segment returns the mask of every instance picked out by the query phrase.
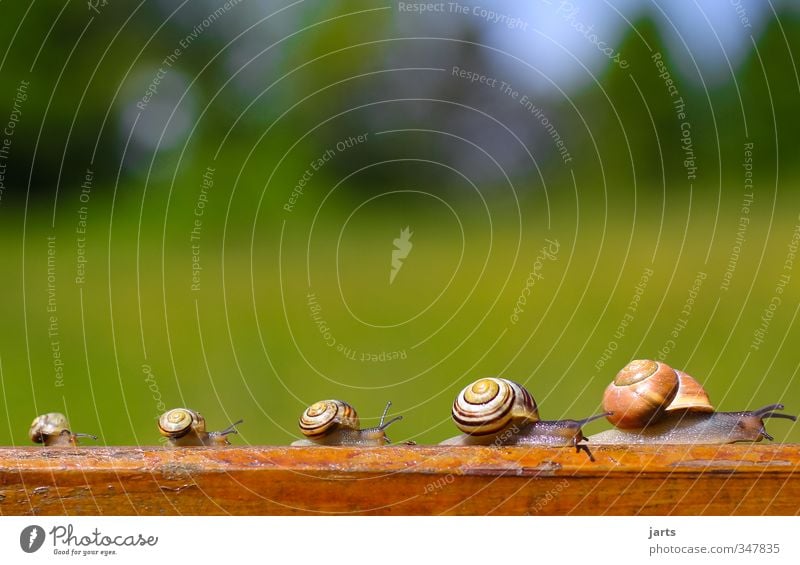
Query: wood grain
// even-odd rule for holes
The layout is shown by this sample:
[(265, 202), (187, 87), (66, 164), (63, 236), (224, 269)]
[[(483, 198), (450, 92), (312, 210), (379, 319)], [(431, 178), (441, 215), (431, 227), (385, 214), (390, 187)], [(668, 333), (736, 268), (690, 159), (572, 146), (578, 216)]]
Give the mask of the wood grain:
[(440, 514), (575, 515), (699, 515), (800, 515), (800, 445), (738, 445), (716, 446), (593, 447), (596, 463), (570, 449), (530, 448), (393, 446), (378, 448), (311, 447), (141, 448), (0, 448), (0, 515), (189, 515), (234, 514), (240, 515), (313, 514), (436, 515)]

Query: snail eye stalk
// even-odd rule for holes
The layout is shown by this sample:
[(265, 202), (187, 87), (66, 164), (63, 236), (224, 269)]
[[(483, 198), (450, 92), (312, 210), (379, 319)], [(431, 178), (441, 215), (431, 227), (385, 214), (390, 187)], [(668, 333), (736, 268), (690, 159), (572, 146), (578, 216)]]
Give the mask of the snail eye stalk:
[[(383, 412), (377, 429), (381, 431), (385, 430), (387, 428), (394, 423), (403, 419), (403, 415), (399, 415), (391, 419), (387, 422), (385, 419), (388, 412), (393, 402), (388, 401)], [(387, 443), (392, 443), (389, 437), (384, 435), (384, 437)]]
[(218, 435), (223, 436), (233, 434), (238, 434), (236, 427), (244, 422), (244, 420), (240, 419), (218, 433)]
[(615, 413), (608, 411), (579, 420), (577, 420), (577, 423), (582, 426), (593, 421), (611, 416)]
[(797, 417), (793, 415), (780, 413), (771, 412), (767, 412), (767, 413), (760, 415), (762, 419), (774, 418), (778, 418), (787, 419), (793, 421), (797, 421)]

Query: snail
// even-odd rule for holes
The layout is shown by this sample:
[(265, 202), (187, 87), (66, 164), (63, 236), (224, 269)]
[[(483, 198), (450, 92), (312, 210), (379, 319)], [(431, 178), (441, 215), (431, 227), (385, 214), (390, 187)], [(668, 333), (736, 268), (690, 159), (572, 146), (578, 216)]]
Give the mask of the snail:
[(198, 412), (184, 408), (177, 408), (168, 411), (161, 415), (158, 422), (159, 431), (162, 436), (166, 437), (171, 445), (176, 447), (191, 446), (220, 446), (231, 445), (226, 436), (238, 433), (235, 427), (244, 422), (240, 419), (222, 431), (206, 432), (206, 425), (204, 417)]
[(606, 413), (579, 420), (570, 419), (549, 421), (540, 420), (536, 403), (528, 391), (518, 383), (502, 378), (483, 378), (464, 388), (455, 399), (452, 409), (453, 420), (463, 434), (444, 441), (441, 445), (465, 446), (470, 445), (523, 445), (574, 446), (577, 452), (584, 450), (593, 462), (594, 458), (587, 445), (580, 442), (587, 439), (582, 433), (582, 426), (589, 422), (610, 415)]
[(784, 409), (783, 404), (772, 404), (753, 411), (727, 412), (717, 412), (711, 404), (708, 396), (703, 388), (694, 378), (661, 362), (650, 360), (634, 360), (622, 369), (606, 389), (603, 400), (603, 408), (614, 413), (607, 418), (617, 429), (599, 433), (590, 438), (594, 443), (617, 444), (720, 444), (747, 441), (760, 441), (764, 438), (773, 439), (767, 432), (763, 420), (769, 418), (782, 418), (797, 421), (795, 416), (776, 412)]
[(34, 419), (29, 430), (29, 436), (32, 441), (36, 443), (40, 443), (46, 446), (77, 446), (79, 437), (87, 437), (97, 440), (96, 436), (90, 434), (80, 433), (74, 433), (70, 431), (70, 427), (66, 417), (60, 413), (49, 413), (38, 416)]
[(293, 442), (291, 446), (308, 446), (319, 445), (334, 446), (338, 445), (361, 446), (381, 446), (391, 443), (390, 439), (386, 436), (385, 429), (403, 418), (399, 415), (386, 422), (385, 418), (392, 403), (387, 402), (378, 426), (370, 428), (360, 429), (359, 419), (355, 410), (351, 405), (340, 400), (323, 400), (313, 404), (304, 411), (299, 420), (299, 426), (306, 439)]

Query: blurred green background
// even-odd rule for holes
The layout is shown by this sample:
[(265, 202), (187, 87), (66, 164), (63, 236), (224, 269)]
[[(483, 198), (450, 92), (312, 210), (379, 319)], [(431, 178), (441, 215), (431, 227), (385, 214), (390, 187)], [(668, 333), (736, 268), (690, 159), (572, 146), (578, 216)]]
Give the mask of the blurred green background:
[[(798, 158), (800, 11), (790, 3), (553, 2), (444, 3), (440, 12), (413, 13), (405, 2), (269, 2), (19, 3), (0, 3), (0, 149), (0, 226), (3, 291), (0, 306), (0, 444), (27, 445), (27, 427), (37, 412), (66, 411), (75, 431), (98, 433), (101, 444), (156, 444), (155, 420), (162, 409), (183, 405), (202, 411), (213, 430), (244, 417), (236, 443), (285, 444), (299, 436), (295, 421), (306, 405), (323, 398), (338, 397), (356, 406), (365, 425), (374, 424), (388, 399), (404, 420), (391, 428), (391, 439), (433, 443), (457, 433), (448, 416), (455, 393), (475, 378), (498, 374), (527, 384), (545, 418), (582, 417), (598, 412), (603, 388), (631, 358), (659, 358), (703, 381), (718, 409), (741, 410), (784, 401), (789, 413), (800, 413), (796, 319), (800, 302)], [(390, 284), (393, 243), (408, 226), (413, 246)], [(800, 427), (775, 419), (768, 428), (779, 441), (800, 441)]]

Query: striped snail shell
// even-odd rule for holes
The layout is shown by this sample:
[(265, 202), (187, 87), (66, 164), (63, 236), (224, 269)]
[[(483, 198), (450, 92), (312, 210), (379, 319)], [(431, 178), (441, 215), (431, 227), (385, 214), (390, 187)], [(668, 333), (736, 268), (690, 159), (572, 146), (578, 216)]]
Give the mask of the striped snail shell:
[(391, 405), (391, 401), (387, 403), (382, 415), (378, 426), (370, 428), (360, 429), (359, 419), (355, 410), (350, 404), (340, 400), (331, 399), (317, 402), (308, 407), (299, 418), (299, 426), (305, 438), (292, 443), (293, 446), (356, 446), (365, 447), (382, 446), (391, 443), (385, 432), (387, 427), (400, 420), (403, 416), (397, 416), (387, 421), (386, 416)]
[(220, 446), (231, 445), (226, 436), (238, 433), (235, 427), (243, 422), (243, 420), (237, 421), (224, 430), (212, 432), (207, 432), (205, 418), (198, 412), (185, 408), (176, 408), (166, 412), (159, 417), (158, 426), (160, 434), (168, 439), (170, 444), (177, 447), (196, 446)]
[(530, 393), (521, 384), (502, 378), (483, 378), (469, 385), (458, 394), (452, 406), (452, 416), (456, 425), (463, 433), (459, 436), (445, 440), (439, 445), (460, 446), (492, 445), (497, 446), (523, 446), (574, 447), (576, 452), (584, 451), (593, 462), (594, 458), (586, 443), (582, 428), (585, 424), (610, 415), (605, 413), (581, 419), (541, 420), (536, 403)]
[(40, 443), (47, 446), (66, 445), (76, 446), (78, 437), (90, 437), (97, 440), (96, 436), (80, 433), (71, 433), (69, 424), (65, 415), (61, 413), (49, 413), (38, 416), (34, 419), (29, 430), (29, 438), (35, 443)]
[(165, 437), (178, 439), (186, 435), (192, 431), (201, 432), (205, 432), (205, 420), (201, 414), (192, 410), (184, 408), (176, 408), (168, 411), (161, 415), (158, 422), (159, 432)]
[(360, 426), (358, 416), (354, 408), (344, 401), (331, 399), (317, 402), (308, 407), (303, 413), (299, 421), (299, 426), (303, 434), (310, 439), (317, 439), (329, 433), (337, 427), (343, 427), (358, 430)]
[(463, 432), (474, 436), (498, 433), (513, 423), (520, 425), (540, 421), (536, 402), (527, 390), (517, 383), (506, 379), (493, 377), (481, 379), (464, 388), (457, 396), (452, 407), (452, 416), (457, 427)]

